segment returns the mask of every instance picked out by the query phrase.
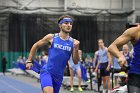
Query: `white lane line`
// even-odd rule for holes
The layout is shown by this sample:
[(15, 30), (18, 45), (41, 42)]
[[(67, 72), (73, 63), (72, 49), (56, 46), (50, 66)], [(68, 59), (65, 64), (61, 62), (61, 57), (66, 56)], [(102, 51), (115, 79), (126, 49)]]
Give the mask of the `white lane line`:
[(25, 93), (15, 87), (1, 80), (0, 81), (1, 82), (7, 86), (13, 89), (19, 93)]

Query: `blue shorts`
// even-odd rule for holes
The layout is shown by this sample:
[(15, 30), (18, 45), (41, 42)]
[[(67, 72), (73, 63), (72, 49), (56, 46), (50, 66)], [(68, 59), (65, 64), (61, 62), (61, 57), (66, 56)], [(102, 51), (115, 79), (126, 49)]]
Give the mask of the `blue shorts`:
[(43, 88), (48, 86), (53, 87), (53, 89), (54, 93), (59, 93), (60, 88), (62, 83), (62, 79), (63, 77), (60, 79), (59, 80), (56, 76), (50, 75), (52, 74), (47, 71), (41, 71), (40, 74), (40, 80), (42, 91), (43, 89)]
[(80, 69), (80, 64), (78, 63), (79, 64), (70, 63), (71, 67), (73, 71), (78, 71), (76, 70)]

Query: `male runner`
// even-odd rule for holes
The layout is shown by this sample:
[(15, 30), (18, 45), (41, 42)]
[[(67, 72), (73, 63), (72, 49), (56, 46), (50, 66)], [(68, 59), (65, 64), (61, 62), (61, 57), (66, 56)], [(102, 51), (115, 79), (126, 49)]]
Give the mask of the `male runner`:
[(133, 27), (128, 29), (121, 35), (110, 45), (108, 49), (111, 54), (117, 58), (120, 65), (120, 66), (124, 67), (126, 63), (126, 59), (124, 55), (121, 53), (120, 52), (118, 48), (124, 45), (125, 44), (127, 44), (130, 40), (133, 45), (133, 51), (134, 49), (132, 61), (130, 64), (130, 68), (128, 72), (128, 93), (140, 93), (140, 79), (139, 81), (140, 77), (140, 28), (138, 25), (137, 27)]
[(73, 18), (71, 16), (67, 15), (63, 15), (58, 19), (58, 23), (60, 30), (60, 32), (59, 33), (51, 34), (46, 35), (45, 37), (34, 44), (31, 49), (30, 52), (29, 56), (26, 63), (26, 68), (29, 69), (32, 65), (32, 59), (36, 52), (38, 48), (44, 45), (48, 45), (49, 47), (48, 57), (48, 61), (46, 65), (44, 65), (40, 72), (40, 81), (43, 92), (44, 93), (59, 93), (60, 88), (62, 83), (63, 78), (64, 70), (69, 59), (72, 53), (73, 60), (75, 64), (77, 64), (79, 60), (78, 49), (79, 51), (79, 41), (69, 36), (70, 31), (71, 33), (73, 22)]

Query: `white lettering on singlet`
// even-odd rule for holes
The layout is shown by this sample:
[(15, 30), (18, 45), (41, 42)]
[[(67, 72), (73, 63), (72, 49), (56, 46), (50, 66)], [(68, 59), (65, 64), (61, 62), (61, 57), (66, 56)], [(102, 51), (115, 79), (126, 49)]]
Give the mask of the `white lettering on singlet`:
[(61, 44), (54, 43), (54, 48), (63, 49), (61, 50), (71, 51), (71, 47), (67, 46), (59, 45)]

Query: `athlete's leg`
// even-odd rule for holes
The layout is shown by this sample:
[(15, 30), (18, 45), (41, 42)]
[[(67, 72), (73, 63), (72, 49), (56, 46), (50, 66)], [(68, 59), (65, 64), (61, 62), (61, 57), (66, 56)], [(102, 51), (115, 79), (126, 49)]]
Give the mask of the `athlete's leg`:
[(62, 81), (58, 81), (54, 79), (53, 82), (53, 87), (54, 93), (59, 93), (60, 88), (62, 84)]
[(110, 92), (112, 88), (111, 87), (110, 76), (106, 76), (106, 78), (108, 86), (108, 93), (110, 93)]
[(70, 72), (70, 84), (71, 88), (70, 91), (74, 91), (73, 86), (74, 73), (74, 71), (71, 67), (69, 68)]
[(78, 80), (78, 89), (81, 93), (83, 90), (81, 87), (82, 78), (81, 77), (81, 70), (80, 65), (78, 68), (77, 66), (76, 74), (77, 72)]
[(49, 72), (45, 71), (44, 71), (40, 73), (40, 81), (43, 93), (53, 93), (53, 87), (52, 78)]
[(62, 84), (62, 78), (61, 80), (54, 78), (52, 78), (52, 82), (53, 86), (54, 87), (48, 86), (44, 88), (43, 89), (43, 93), (59, 93), (60, 88)]
[(79, 67), (76, 72), (78, 77), (78, 86), (81, 87), (81, 80), (82, 82), (81, 73), (81, 69)]
[(139, 78), (140, 80), (140, 75), (136, 74), (128, 74), (128, 84), (127, 82), (128, 93), (140, 93), (140, 83)]
[(105, 76), (106, 74), (105, 78), (106, 76), (106, 81), (108, 85), (108, 93), (110, 93), (112, 89), (110, 79), (110, 71), (105, 70)]
[(106, 93), (106, 75), (105, 70), (107, 69), (103, 68), (105, 69), (100, 69), (100, 72), (103, 84), (103, 93)]
[(43, 88), (43, 93), (53, 93), (53, 87), (48, 86), (46, 87)]
[(5, 71), (6, 67), (4, 66), (2, 67), (3, 75), (5, 75)]
[(106, 93), (106, 76), (102, 76), (103, 86), (103, 93)]

